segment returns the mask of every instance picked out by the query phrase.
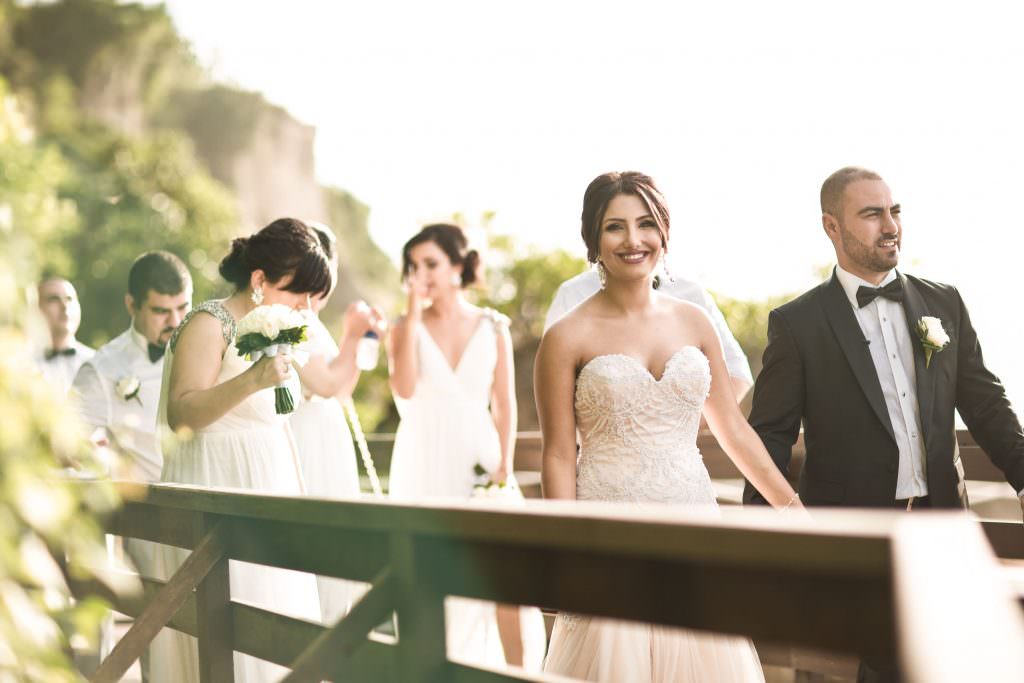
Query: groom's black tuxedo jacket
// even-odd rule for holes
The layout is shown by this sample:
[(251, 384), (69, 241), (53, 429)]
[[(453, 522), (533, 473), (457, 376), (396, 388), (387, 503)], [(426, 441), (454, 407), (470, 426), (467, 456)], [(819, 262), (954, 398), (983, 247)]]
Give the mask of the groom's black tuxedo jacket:
[[(802, 501), (809, 505), (891, 507), (895, 499), (899, 459), (897, 445), (870, 350), (838, 278), (833, 278), (771, 312), (762, 370), (756, 381), (750, 422), (778, 467), (785, 473), (791, 457), (791, 450), (803, 422), (806, 459), (799, 487)], [(1017, 492), (1024, 488), (1024, 435), (998, 378), (985, 367), (978, 339), (958, 291), (954, 287), (900, 274), (905, 292), (903, 307), (915, 350), (916, 389), (925, 448), (928, 491), (932, 506), (947, 508), (966, 506), (962, 468), (955, 436), (954, 409), (959, 412), (968, 429)], [(915, 326), (922, 316), (938, 317), (951, 340), (943, 350), (933, 354), (928, 368)], [(743, 501), (765, 503), (764, 499), (747, 483)]]

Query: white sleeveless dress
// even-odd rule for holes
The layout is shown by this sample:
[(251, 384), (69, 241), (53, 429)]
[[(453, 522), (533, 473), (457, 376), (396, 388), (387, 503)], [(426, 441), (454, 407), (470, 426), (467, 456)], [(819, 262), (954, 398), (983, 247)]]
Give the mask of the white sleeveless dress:
[[(333, 397), (326, 398), (304, 393), (290, 420), (305, 484), (305, 495), (321, 498), (359, 499), (360, 495), (360, 484), (353, 441), (341, 404)], [(366, 590), (365, 584), (326, 577), (316, 577), (324, 623), (332, 624), (349, 611), (351, 606)], [(329, 363), (338, 355), (339, 349), (326, 327), (316, 315), (309, 318), (307, 350), (310, 356), (322, 356)]]
[[(633, 357), (617, 354), (597, 356), (582, 368), (576, 382), (575, 413), (582, 446), (577, 467), (577, 500), (615, 501), (636, 504), (659, 503), (696, 506), (718, 514), (713, 486), (696, 443), (702, 407), (711, 385), (709, 363), (699, 348), (687, 345), (671, 356), (660, 381)], [(614, 682), (763, 682), (764, 677), (756, 651), (749, 639), (669, 627), (560, 613), (554, 626), (544, 671), (589, 681)]]
[[(401, 421), (396, 433), (389, 477), (389, 494), (393, 499), (409, 501), (427, 498), (469, 498), (476, 482), (474, 467), (479, 464), (488, 471), (496, 470), (501, 460), (500, 440), (489, 407), (497, 354), (497, 335), (504, 334), (509, 320), (492, 310), (486, 309), (454, 370), (423, 324), (417, 330), (417, 354), (419, 375), (413, 396), (409, 399), (395, 398)], [(450, 597), (446, 601), (447, 655), (451, 658), (500, 667), (505, 665), (493, 603)], [(520, 617), (524, 650), (524, 669), (538, 672), (543, 662), (546, 634), (541, 613), (537, 608), (521, 608)]]
[[(163, 449), (162, 482), (236, 488), (294, 496), (303, 495), (302, 482), (286, 416), (276, 414), (273, 390), (267, 389), (251, 395), (210, 425), (197, 431), (191, 439)], [(229, 563), (231, 598), (292, 616), (320, 622), (321, 614), (315, 577), (309, 574), (233, 561)], [(164, 628), (152, 643), (150, 651), (150, 682), (182, 683), (198, 682), (198, 653), (195, 638)], [(158, 429), (165, 437), (171, 433), (166, 419), (168, 382), (178, 335), (195, 315), (202, 313), (214, 316), (221, 322), (224, 338), (228, 345), (217, 380), (218, 385), (244, 372), (252, 364), (237, 354), (234, 346), (235, 320), (219, 301), (207, 301), (194, 309), (184, 320), (168, 345), (158, 417)], [(249, 683), (281, 680), (287, 669), (237, 652), (234, 656), (235, 681)], [(153, 563), (156, 577), (166, 581), (189, 555), (188, 550), (162, 545), (157, 548)]]

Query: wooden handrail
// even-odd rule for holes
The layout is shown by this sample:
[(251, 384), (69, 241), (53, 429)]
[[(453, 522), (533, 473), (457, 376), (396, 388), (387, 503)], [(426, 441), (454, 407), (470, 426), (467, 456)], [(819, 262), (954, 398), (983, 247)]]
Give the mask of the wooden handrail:
[[(375, 583), (376, 588), (330, 632), (325, 627), (230, 600), (222, 590), (202, 590), (187, 599), (169, 626), (199, 635), (202, 681), (218, 680), (215, 666), (231, 649), (291, 666), (301, 664), (295, 680), (333, 677), (341, 664), (347, 680), (543, 680), (484, 670), (445, 658), (443, 597), (452, 595), (751, 636), (757, 639), (861, 655), (894, 655), (898, 641), (909, 664), (926, 651), (936, 658), (938, 670), (960, 671), (975, 664), (1006, 672), (1005, 681), (1024, 671), (1024, 623), (1019, 610), (999, 608), (983, 622), (998, 650), (981, 663), (973, 651), (947, 647), (936, 640), (943, 629), (906, 630), (909, 606), (921, 600), (941, 601), (949, 610), (934, 618), (962, 625), (961, 585), (921, 581), (924, 570), (914, 559), (895, 561), (913, 543), (926, 549), (930, 567), (963, 564), (965, 552), (973, 568), (994, 568), (997, 560), (984, 542), (954, 547), (929, 535), (933, 524), (947, 524), (964, 539), (981, 538), (978, 524), (962, 513), (816, 512), (812, 519), (797, 519), (766, 510), (722, 510), (719, 516), (667, 506), (643, 508), (579, 502), (537, 501), (518, 508), (468, 500), (402, 506), (380, 501), (326, 501), (173, 485), (119, 485), (130, 502), (107, 523), (109, 532), (191, 548), (199, 541), (195, 529), (221, 524), (226, 558)], [(392, 609), (398, 614), (398, 641), (364, 636), (368, 623)], [(1009, 601), (996, 578), (981, 587), (988, 605)], [(330, 657), (330, 641), (346, 645)], [(224, 628), (202, 628), (217, 617)], [(138, 615), (138, 600), (124, 604)], [(915, 674), (908, 680), (935, 680)]]
[[(959, 429), (956, 433), (961, 458), (968, 480), (1005, 482), (1005, 476), (991, 461), (967, 430)], [(698, 446), (711, 476), (717, 479), (739, 479), (743, 476), (721, 448), (712, 434), (705, 430), (698, 435)], [(541, 452), (541, 432), (520, 432), (517, 436), (515, 459), (515, 469), (521, 471), (539, 471)], [(788, 476), (793, 481), (798, 480), (803, 464), (805, 452), (802, 432), (793, 448), (793, 455)], [(393, 434), (374, 434), (367, 437), (382, 449), (393, 443)]]

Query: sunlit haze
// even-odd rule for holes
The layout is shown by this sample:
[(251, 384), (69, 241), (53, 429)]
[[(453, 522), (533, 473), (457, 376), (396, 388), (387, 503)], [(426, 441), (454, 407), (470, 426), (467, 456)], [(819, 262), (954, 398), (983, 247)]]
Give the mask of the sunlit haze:
[(859, 164), (879, 170), (904, 208), (903, 270), (958, 285), (968, 303), (992, 368), (1003, 377), (1012, 396), (1024, 401), (1024, 370), (1019, 359), (1024, 328), (1017, 307), (1021, 221), (1018, 199), (1024, 186), (1024, 48), (1012, 3), (862, 3), (683, 3), (557, 2), (360, 3), (172, 0), (167, 4), (179, 28), (216, 79), (261, 92), (316, 129), (319, 180), (349, 190), (371, 207), (371, 234), (391, 256), (423, 220), (496, 211), (495, 227), (542, 247), (560, 247), (583, 255), (577, 227), (583, 190), (593, 176), (607, 170), (641, 169), (655, 177), (669, 199), (673, 220), (670, 267), (723, 294), (752, 299), (806, 289), (817, 281), (816, 269), (833, 261), (831, 246), (821, 230), (817, 195), (822, 179), (841, 165)]

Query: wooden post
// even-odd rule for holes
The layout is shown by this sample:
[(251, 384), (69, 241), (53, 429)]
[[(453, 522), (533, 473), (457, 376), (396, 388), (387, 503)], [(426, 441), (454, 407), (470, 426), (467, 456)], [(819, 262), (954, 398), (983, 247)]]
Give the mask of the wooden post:
[(399, 532), (392, 536), (392, 565), (395, 575), (397, 592), (398, 636), (398, 671), (400, 681), (411, 683), (442, 683), (447, 666), (444, 596), (431, 590), (428, 586), (418, 581), (417, 563), (422, 560), (417, 554), (415, 537), (408, 533)]
[[(201, 683), (234, 683), (233, 652), (233, 634), (230, 603), (229, 562), (226, 553), (212, 567), (204, 580), (196, 587), (196, 607), (199, 673)], [(214, 516), (203, 514), (197, 525), (196, 534), (201, 537), (215, 522)], [(222, 537), (227, 538), (222, 525)]]
[[(92, 679), (93, 683), (114, 683), (120, 680), (134, 661), (140, 657), (143, 651), (187, 599), (194, 587), (202, 587), (204, 579), (208, 580), (218, 565), (226, 563), (223, 550), (221, 528), (204, 529), (194, 550), (138, 617), (110, 654), (102, 663)], [(230, 681), (234, 679), (207, 679)]]

